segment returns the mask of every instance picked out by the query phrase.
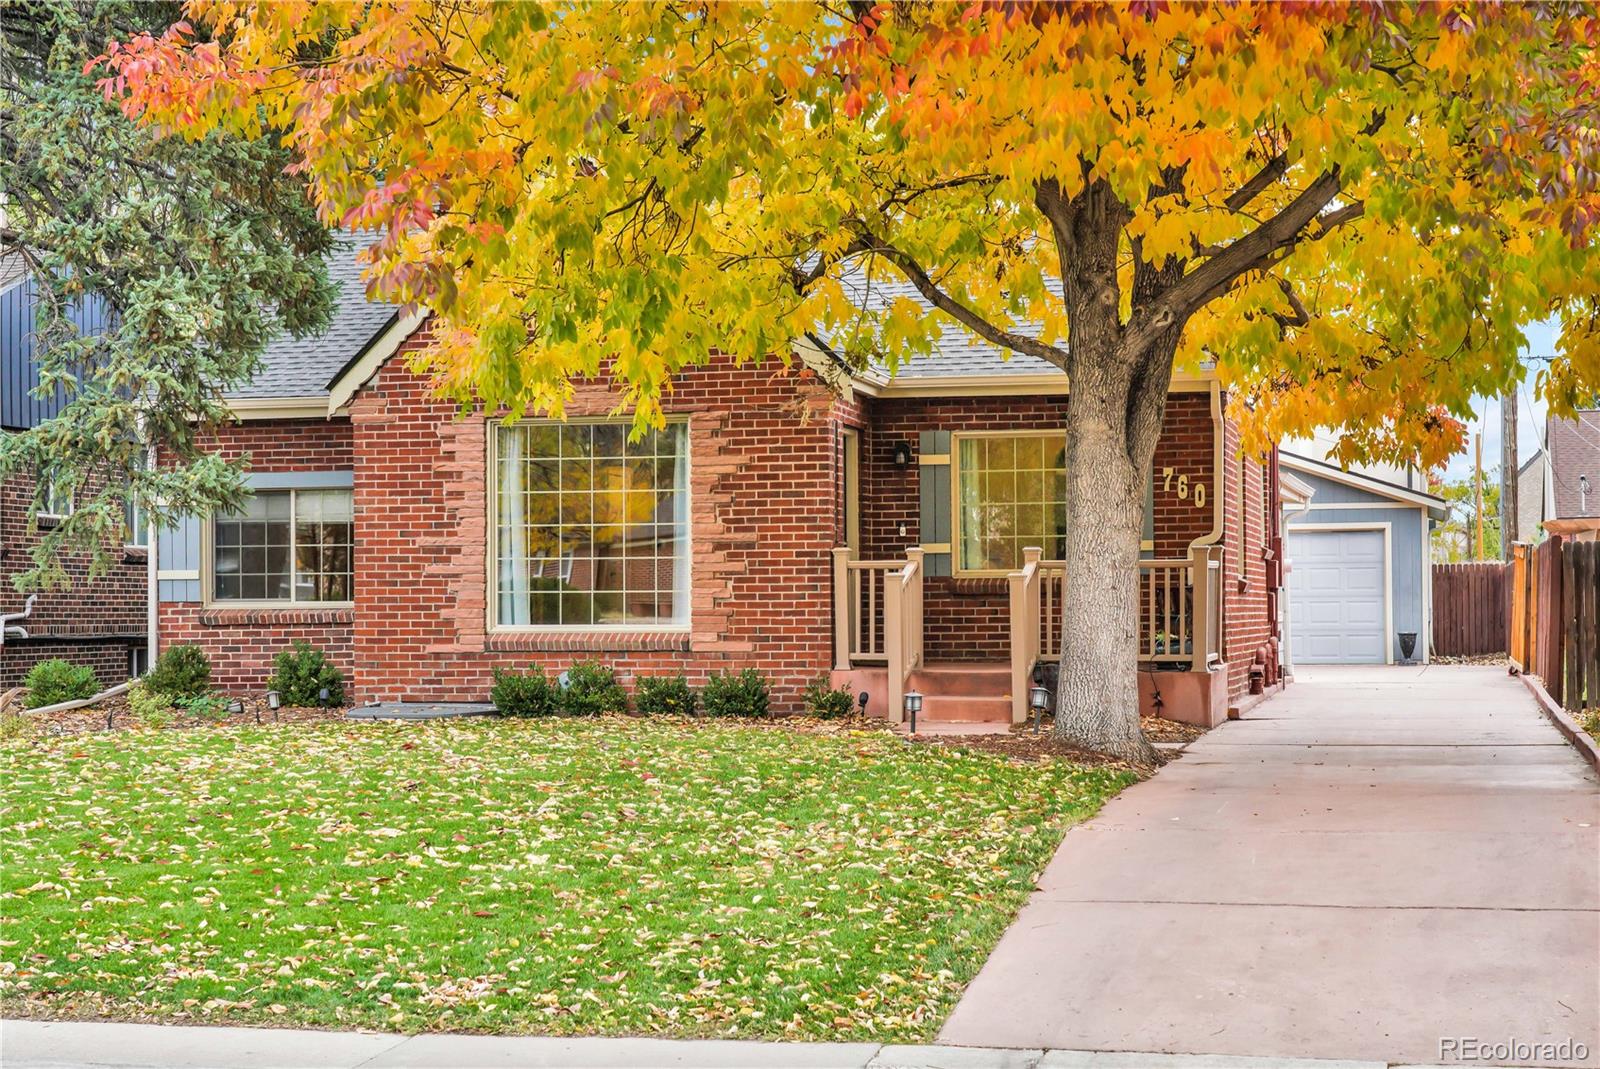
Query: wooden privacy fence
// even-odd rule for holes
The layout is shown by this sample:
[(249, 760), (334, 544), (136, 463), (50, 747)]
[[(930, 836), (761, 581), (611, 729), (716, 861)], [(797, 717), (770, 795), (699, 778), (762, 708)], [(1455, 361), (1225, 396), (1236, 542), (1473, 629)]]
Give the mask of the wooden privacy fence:
[(1433, 594), (1432, 649), (1436, 656), (1471, 656), (1508, 652), (1507, 633), (1509, 608), (1507, 600), (1508, 566), (1500, 562), (1433, 564)]
[(1516, 545), (1510, 569), (1509, 656), (1517, 669), (1540, 678), (1549, 694), (1571, 712), (1600, 707), (1600, 542), (1569, 542), (1554, 536), (1538, 546)]

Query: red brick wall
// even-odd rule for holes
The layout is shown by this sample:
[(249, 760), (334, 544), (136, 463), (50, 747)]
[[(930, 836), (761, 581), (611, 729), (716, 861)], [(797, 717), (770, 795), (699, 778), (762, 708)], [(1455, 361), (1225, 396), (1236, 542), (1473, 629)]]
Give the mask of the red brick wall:
[(1275, 532), (1276, 516), (1268, 497), (1270, 473), (1262, 459), (1239, 455), (1240, 439), (1236, 422), (1225, 419), (1224, 456), (1224, 496), (1225, 548), (1223, 568), (1224, 608), (1224, 657), (1228, 664), (1230, 700), (1237, 701), (1248, 689), (1250, 666), (1258, 649), (1263, 649), (1275, 634), (1275, 622), (1270, 618), (1265, 550)]
[[(678, 377), (665, 408), (690, 422), (691, 631), (622, 633), (494, 632), (487, 631), (487, 424), (482, 416), (457, 419), (453, 407), (429, 398), (425, 385), (394, 359), (354, 399), (357, 537), (354, 648), (358, 697), (379, 700), (484, 700), (495, 667), (537, 665), (557, 671), (590, 656), (614, 666), (626, 683), (639, 674), (683, 671), (697, 684), (712, 672), (754, 666), (773, 678), (775, 710), (795, 711), (800, 688), (832, 666), (831, 553), (839, 528), (839, 449), (834, 400), (823, 388), (775, 365), (743, 369), (722, 357)], [(619, 400), (601, 380), (581, 387), (566, 411), (571, 417), (607, 415)]]
[[(202, 602), (161, 604), (158, 641), (161, 650), (185, 642), (205, 648), (212, 662), (214, 683), (227, 689), (264, 690), (274, 655), (300, 637), (324, 650), (350, 680), (354, 672), (352, 610), (319, 609), (307, 606), (279, 609), (207, 608)], [(348, 418), (242, 422), (220, 428), (203, 440), (202, 447), (230, 459), (248, 455), (252, 472), (343, 471), (353, 467), (352, 428)], [(355, 535), (359, 552), (365, 528), (358, 508)]]
[[(109, 686), (127, 679), (130, 649), (145, 645), (147, 560), (143, 548), (114, 547), (110, 572), (90, 580), (90, 555), (81, 553), (68, 554), (63, 563), (71, 583), (67, 586), (40, 592), (31, 617), (18, 623), (29, 630), (30, 641), (13, 640), (0, 647), (0, 691), (16, 685), (35, 661), (57, 657), (94, 667), (100, 681)], [(36, 488), (34, 479), (18, 475), (0, 483), (0, 613), (21, 612), (27, 596), (17, 592), (11, 579), (32, 565), (31, 550), (40, 542), (40, 534), (28, 528), (27, 511)]]
[[(871, 426), (863, 445), (863, 555), (871, 557), (900, 556), (906, 547), (921, 544), (918, 465), (919, 431), (1007, 431), (1064, 427), (1066, 415), (1065, 396), (1025, 398), (999, 397), (874, 400), (867, 409)], [(1208, 487), (1206, 507), (1196, 508), (1192, 484), (1186, 499), (1178, 499), (1175, 480), (1169, 491), (1157, 480), (1154, 498), (1155, 555), (1162, 557), (1185, 557), (1191, 542), (1206, 537), (1215, 526), (1214, 435), (1209, 393), (1172, 395), (1153, 464), (1158, 474), (1167, 465)], [(928, 577), (924, 586), (925, 656), (932, 661), (1003, 661), (1009, 658), (1009, 598), (1005, 578)], [(909, 442), (914, 456), (910, 468), (895, 469), (891, 455), (896, 442)]]

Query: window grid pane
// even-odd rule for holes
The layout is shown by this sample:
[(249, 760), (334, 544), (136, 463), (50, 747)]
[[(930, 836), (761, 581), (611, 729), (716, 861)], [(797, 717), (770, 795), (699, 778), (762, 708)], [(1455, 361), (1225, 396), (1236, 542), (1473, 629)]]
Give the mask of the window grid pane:
[(1067, 505), (1065, 462), (1065, 434), (1058, 435), (1002, 435), (960, 438), (958, 454), (958, 493), (960, 513), (960, 568), (975, 571), (1007, 571), (1020, 567), (1024, 546), (1040, 546), (1046, 559), (1064, 558)]
[(626, 424), (504, 425), (498, 431), (499, 473), (496, 560), (499, 624), (518, 626), (622, 626), (682, 623), (687, 615), (687, 524), (684, 427), (677, 424), (630, 442)]
[(258, 491), (236, 512), (218, 514), (213, 521), (213, 599), (221, 600), (305, 602), (344, 602), (353, 600), (353, 501), (349, 490), (295, 491)]

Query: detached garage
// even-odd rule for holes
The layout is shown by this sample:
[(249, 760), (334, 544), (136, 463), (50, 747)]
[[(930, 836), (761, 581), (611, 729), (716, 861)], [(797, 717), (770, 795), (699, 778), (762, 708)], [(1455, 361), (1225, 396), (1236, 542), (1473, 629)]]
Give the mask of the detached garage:
[(1286, 596), (1282, 627), (1289, 664), (1387, 664), (1403, 660), (1402, 635), (1416, 635), (1411, 659), (1427, 662), (1427, 637), (1431, 631), (1431, 564), (1429, 548), (1431, 526), (1445, 517), (1445, 502), (1431, 494), (1286, 453), (1280, 455), (1281, 466), (1312, 490), (1309, 500), (1290, 508), (1285, 515)]

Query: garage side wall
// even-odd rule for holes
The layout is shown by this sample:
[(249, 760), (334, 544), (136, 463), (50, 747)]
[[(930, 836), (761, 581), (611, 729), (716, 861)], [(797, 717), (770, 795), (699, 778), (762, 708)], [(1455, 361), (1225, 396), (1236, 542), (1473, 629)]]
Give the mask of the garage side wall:
[[(1427, 654), (1426, 579), (1425, 510), (1299, 470), (1295, 475), (1315, 488), (1310, 510), (1290, 518), (1285, 532), (1336, 527), (1353, 530), (1388, 524), (1390, 552), (1390, 604), (1392, 608), (1393, 632), (1389, 637), (1389, 652), (1397, 663), (1401, 658), (1398, 635), (1406, 631), (1419, 635), (1413, 657), (1424, 660)], [(1289, 580), (1292, 604), (1294, 576), (1292, 571)]]

